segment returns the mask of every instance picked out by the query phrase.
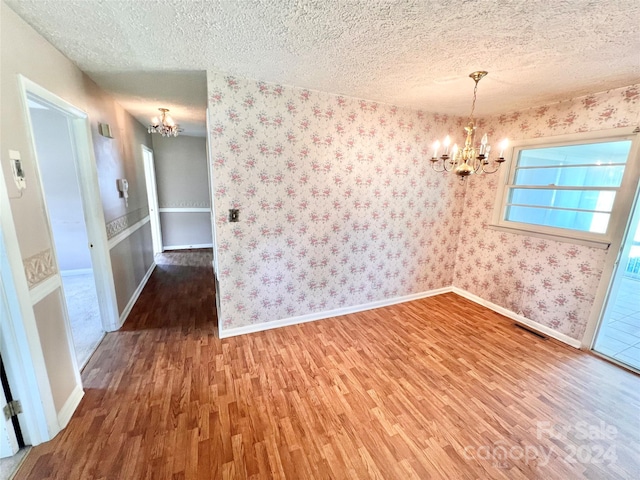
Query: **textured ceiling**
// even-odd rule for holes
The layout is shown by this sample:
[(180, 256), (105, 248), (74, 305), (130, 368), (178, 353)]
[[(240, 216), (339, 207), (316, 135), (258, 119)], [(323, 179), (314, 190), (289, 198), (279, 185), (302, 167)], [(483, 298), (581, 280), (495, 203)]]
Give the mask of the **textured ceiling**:
[[(182, 124), (203, 125), (206, 94), (203, 70), (214, 69), (254, 78), (450, 114), (468, 115), (474, 83), (466, 76), (474, 70), (485, 69), (491, 73), (479, 84), (477, 115), (485, 115), (515, 110), (639, 82), (640, 76), (640, 2), (636, 0), (521, 0), (499, 1), (477, 0), (298, 0), (186, 0), (126, 1), (102, 0), (5, 0), (14, 10), (103, 87), (117, 94), (122, 104), (139, 118), (148, 119), (158, 106), (168, 106)], [(160, 72), (168, 72), (166, 80)]]

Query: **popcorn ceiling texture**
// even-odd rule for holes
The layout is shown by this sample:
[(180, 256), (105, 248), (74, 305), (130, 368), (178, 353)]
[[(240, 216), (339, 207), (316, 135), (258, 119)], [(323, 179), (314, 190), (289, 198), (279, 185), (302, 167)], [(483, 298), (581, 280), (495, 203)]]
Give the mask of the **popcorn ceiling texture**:
[[(576, 339), (582, 339), (589, 317), (608, 251), (589, 247), (496, 231), (487, 228), (492, 215), (498, 178), (494, 177), (469, 178), (465, 199), (465, 208), (463, 212), (454, 281), (454, 285), (515, 312), (522, 311), (526, 317)], [(514, 140), (610, 129), (637, 125), (640, 120), (640, 84), (623, 88), (488, 119), (483, 125), (493, 138), (507, 137)]]
[[(204, 123), (204, 98), (199, 108), (195, 105), (193, 72), (215, 69), (246, 77), (373, 100), (394, 105), (458, 115), (468, 114), (473, 83), (467, 76), (472, 70), (485, 69), (491, 73), (480, 85), (478, 115), (494, 115), (634, 83), (640, 75), (638, 52), (640, 45), (640, 3), (636, 0), (569, 0), (550, 2), (519, 0), (501, 2), (478, 0), (453, 0), (445, 2), (405, 0), (284, 0), (199, 2), (183, 0), (129, 1), (41, 0), (6, 0), (9, 5), (82, 69), (87, 72), (105, 89), (119, 92), (122, 105), (135, 114), (151, 108), (143, 117), (145, 122), (154, 113), (160, 99), (174, 102), (168, 105), (178, 120)], [(171, 97), (163, 97), (158, 85), (165, 80), (154, 72), (172, 73)], [(145, 106), (143, 99), (145, 90), (157, 103)], [(180, 72), (186, 75), (181, 89)], [(186, 111), (177, 110), (182, 101)]]
[[(416, 293), (452, 285), (463, 189), (456, 178), (433, 172), (428, 161), (428, 149), (434, 139), (462, 126), (462, 120), (300, 89), (209, 73), (210, 138), (213, 157), (214, 194), (218, 248), (221, 328), (225, 329), (289, 318)], [(227, 214), (229, 208), (240, 208), (240, 223), (228, 223)]]

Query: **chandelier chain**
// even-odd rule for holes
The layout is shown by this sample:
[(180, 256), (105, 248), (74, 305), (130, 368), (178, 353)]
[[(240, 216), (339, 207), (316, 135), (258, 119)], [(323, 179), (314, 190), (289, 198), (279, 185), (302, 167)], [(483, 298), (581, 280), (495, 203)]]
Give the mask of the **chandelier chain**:
[(479, 79), (475, 81), (475, 85), (473, 94), (473, 98), (470, 116), (469, 117), (470, 121), (473, 121), (473, 116), (474, 114), (476, 101), (477, 93)]

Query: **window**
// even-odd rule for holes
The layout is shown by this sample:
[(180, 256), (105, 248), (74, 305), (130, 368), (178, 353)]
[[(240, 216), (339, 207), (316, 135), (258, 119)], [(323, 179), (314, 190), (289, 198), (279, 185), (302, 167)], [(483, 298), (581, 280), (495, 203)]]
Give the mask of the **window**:
[(608, 243), (611, 223), (625, 171), (632, 147), (633, 136), (610, 136), (602, 138), (557, 142), (539, 139), (514, 147), (512, 158), (503, 186), (494, 221), (495, 225), (530, 233), (536, 233)]

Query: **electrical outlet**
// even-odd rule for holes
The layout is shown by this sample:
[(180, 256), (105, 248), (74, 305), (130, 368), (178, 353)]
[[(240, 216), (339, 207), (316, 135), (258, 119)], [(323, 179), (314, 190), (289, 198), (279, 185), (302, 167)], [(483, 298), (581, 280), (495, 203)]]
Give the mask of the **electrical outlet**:
[(230, 209), (229, 212), (229, 222), (239, 222), (239, 209)]

